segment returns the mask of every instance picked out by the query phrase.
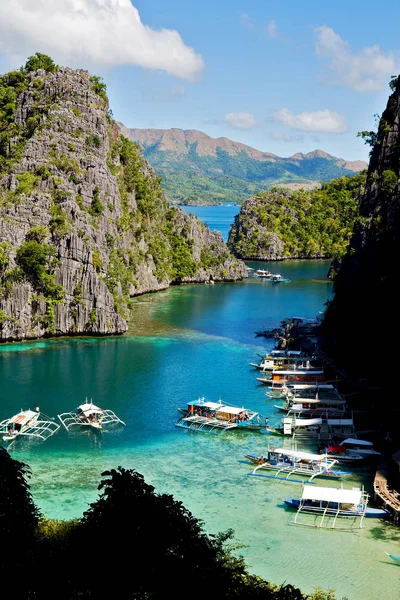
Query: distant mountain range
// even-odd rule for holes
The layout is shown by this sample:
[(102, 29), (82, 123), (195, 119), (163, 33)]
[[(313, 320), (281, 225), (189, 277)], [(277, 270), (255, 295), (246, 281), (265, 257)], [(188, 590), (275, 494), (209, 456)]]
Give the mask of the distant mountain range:
[(229, 203), (240, 204), (250, 196), (275, 186), (283, 186), (293, 189), (302, 188), (311, 189), (319, 185), (321, 181), (326, 181), (343, 176), (348, 176), (367, 168), (367, 163), (363, 161), (349, 161), (332, 156), (321, 150), (316, 150), (306, 154), (298, 153), (285, 159), (269, 152), (262, 152), (244, 144), (225, 138), (213, 138), (197, 130), (165, 129), (130, 129), (119, 123), (122, 133), (131, 140), (137, 142), (143, 147), (145, 156), (162, 180), (162, 185), (168, 198), (172, 202), (183, 204), (214, 204)]

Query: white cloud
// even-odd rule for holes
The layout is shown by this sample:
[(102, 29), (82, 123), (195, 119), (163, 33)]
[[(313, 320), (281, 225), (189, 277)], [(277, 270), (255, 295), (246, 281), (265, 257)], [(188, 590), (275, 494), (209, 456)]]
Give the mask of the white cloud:
[(344, 116), (326, 109), (324, 110), (312, 112), (304, 112), (296, 114), (292, 113), (284, 108), (274, 113), (275, 119), (297, 130), (317, 132), (344, 133), (347, 129), (347, 125)]
[(255, 27), (254, 23), (246, 12), (243, 12), (240, 17), (241, 24), (246, 28), (249, 29), (254, 29)]
[(127, 0), (26, 0), (3, 0), (0, 24), (0, 52), (15, 61), (16, 57), (26, 58), (38, 52), (49, 54), (57, 62), (63, 65), (82, 67), (93, 65), (108, 67), (120, 65), (136, 65), (144, 68), (160, 70), (182, 79), (192, 80), (200, 75), (204, 66), (202, 59), (192, 48), (186, 45), (177, 31), (165, 29), (156, 30), (142, 24), (138, 10)]
[(224, 121), (231, 127), (235, 129), (243, 129), (241, 130), (252, 129), (256, 125), (256, 121), (254, 116), (249, 113), (240, 112), (238, 113), (227, 113), (224, 118)]
[(272, 20), (267, 24), (266, 28), (266, 32), (268, 37), (275, 39), (279, 39), (280, 35), (278, 31), (277, 26), (274, 20)]
[(333, 29), (324, 25), (315, 29), (317, 38), (316, 43), (316, 55), (329, 59), (331, 71), (335, 74), (336, 79), (332, 80), (326, 76), (323, 82), (329, 85), (343, 85), (360, 92), (368, 92), (380, 90), (389, 82), (391, 75), (398, 73), (399, 64), (392, 52), (383, 53), (377, 45), (367, 47), (358, 53), (353, 53), (349, 43), (341, 38)]

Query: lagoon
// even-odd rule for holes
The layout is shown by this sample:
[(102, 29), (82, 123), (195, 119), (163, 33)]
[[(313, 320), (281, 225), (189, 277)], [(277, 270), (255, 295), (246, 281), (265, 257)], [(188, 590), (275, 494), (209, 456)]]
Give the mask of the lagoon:
[[(244, 454), (263, 454), (273, 437), (266, 432), (230, 432), (220, 435), (191, 432), (175, 427), (179, 407), (200, 396), (250, 407), (270, 417), (270, 423), (280, 417), (265, 393), (265, 387), (256, 381), (257, 372), (250, 367), (256, 356), (273, 347), (273, 341), (255, 336), (257, 329), (279, 327), (281, 319), (294, 314), (311, 318), (322, 310), (333, 292), (327, 276), (329, 261), (290, 261), (282, 263), (257, 262), (249, 265), (281, 272), (291, 283), (274, 286), (253, 277), (234, 283), (181, 286), (135, 299), (132, 323), (127, 335), (107, 338), (67, 338), (0, 346), (0, 402), (2, 419), (22, 409), (39, 405), (44, 413), (53, 417), (73, 409), (87, 398), (102, 407), (114, 410), (127, 426), (116, 434), (67, 433), (64, 429), (39, 446), (16, 446), (10, 451), (15, 458), (27, 463), (32, 469), (31, 488), (34, 500), (47, 518), (64, 519), (79, 518), (97, 496), (102, 471), (120, 466), (138, 471), (157, 493), (170, 493), (203, 522), (208, 534), (232, 529), (250, 571), (276, 584), (291, 583), (309, 594), (316, 587), (335, 589), (337, 599), (345, 596), (350, 600), (397, 600), (400, 594), (398, 567), (384, 552), (400, 555), (400, 531), (392, 524), (370, 519), (365, 521), (366, 528), (352, 533), (304, 528), (289, 524), (294, 513), (283, 504), (286, 497), (298, 497), (301, 492), (301, 483), (277, 481), (249, 476), (252, 467), (244, 458)], [(370, 474), (360, 473), (346, 480), (346, 486), (364, 484), (370, 489), (372, 480)], [(282, 444), (282, 438), (274, 438), (275, 445)]]

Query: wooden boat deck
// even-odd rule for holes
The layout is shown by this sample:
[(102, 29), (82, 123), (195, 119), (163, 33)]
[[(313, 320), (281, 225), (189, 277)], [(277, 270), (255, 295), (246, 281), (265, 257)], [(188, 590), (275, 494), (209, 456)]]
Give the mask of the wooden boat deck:
[(374, 480), (374, 489), (375, 501), (380, 501), (392, 514), (395, 522), (399, 525), (400, 519), (400, 493), (394, 490), (391, 490), (388, 486), (386, 466), (382, 465), (376, 472)]

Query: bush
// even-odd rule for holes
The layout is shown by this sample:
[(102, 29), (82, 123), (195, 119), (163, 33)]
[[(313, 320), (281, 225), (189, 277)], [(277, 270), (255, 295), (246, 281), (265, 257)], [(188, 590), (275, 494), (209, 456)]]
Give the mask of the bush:
[(26, 63), (24, 68), (25, 72), (30, 72), (35, 71), (39, 69), (43, 69), (48, 72), (56, 72), (59, 68), (49, 56), (36, 51), (35, 55), (29, 57)]
[(89, 211), (93, 216), (97, 216), (101, 215), (104, 209), (104, 207), (100, 200), (100, 191), (98, 187), (96, 186), (93, 191), (93, 198), (91, 203), (91, 207)]

